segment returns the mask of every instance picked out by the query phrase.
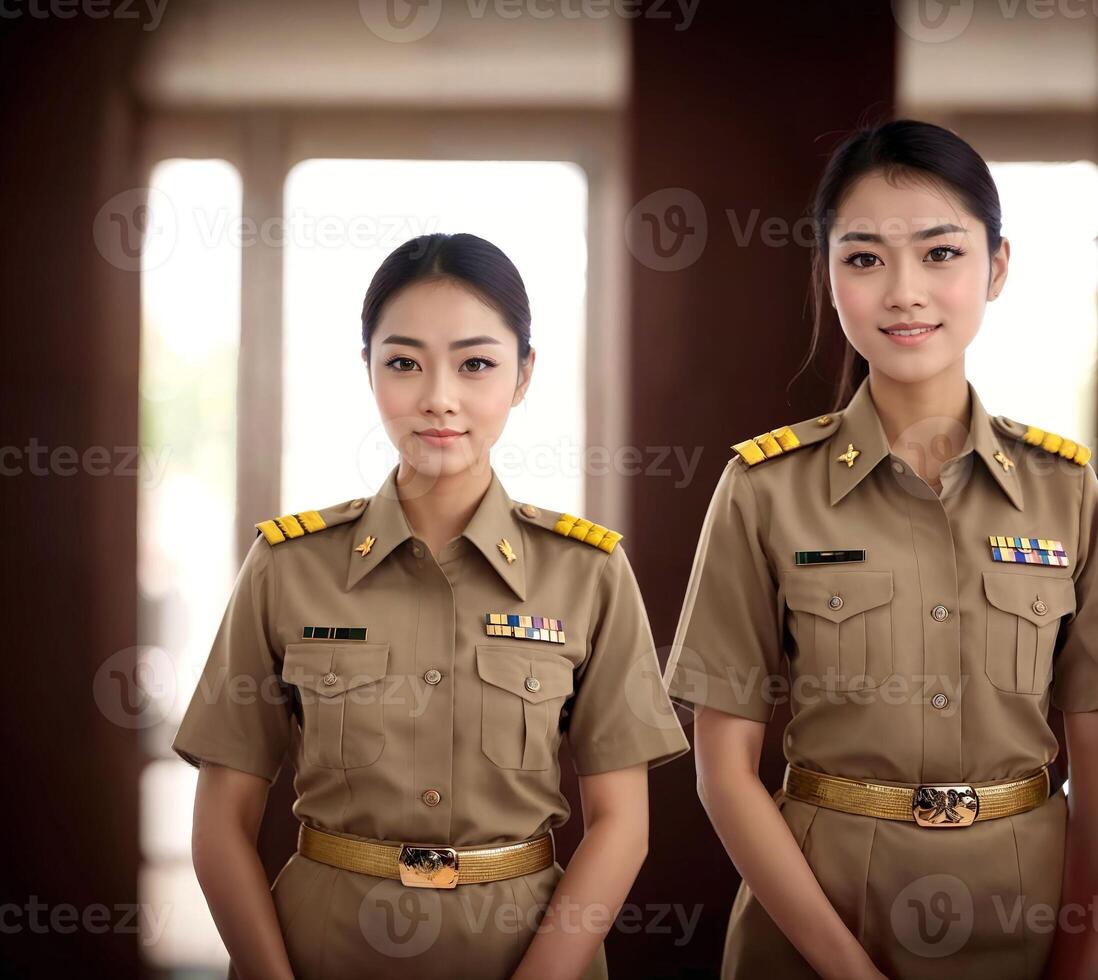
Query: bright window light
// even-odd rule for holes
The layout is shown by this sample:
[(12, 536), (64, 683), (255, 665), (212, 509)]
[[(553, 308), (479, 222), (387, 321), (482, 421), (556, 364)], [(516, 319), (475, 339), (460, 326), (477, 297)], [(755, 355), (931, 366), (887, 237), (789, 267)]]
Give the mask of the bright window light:
[(1007, 283), (999, 298), (988, 305), (985, 320), (965, 359), (967, 372), (986, 407), (994, 414), (1002, 414), (1093, 446), (1095, 442), (1096, 370), (1098, 363), (1098, 309), (1095, 302), (1098, 283), (1095, 243), (1098, 227), (1098, 166), (1090, 162), (1065, 163), (990, 163), (1002, 202), (1003, 234), (1010, 240), (1011, 254)]
[(492, 452), (493, 466), (512, 497), (575, 513), (583, 513), (583, 485), (587, 183), (582, 169), (566, 162), (523, 162), (311, 159), (296, 166), (287, 178), (284, 208), (286, 216), (282, 513), (313, 509), (374, 492), (398, 458), (382, 428), (361, 357), (361, 306), (369, 281), (385, 256), (407, 239), (432, 232), (469, 232), (487, 239), (502, 249), (519, 268), (532, 302), (532, 345), (538, 353), (532, 384)]
[(142, 732), (149, 755), (157, 757), (142, 772), (140, 800), (142, 870), (138, 887), (148, 920), (142, 922), (141, 949), (148, 962), (193, 978), (223, 976), (228, 958), (195, 879), (190, 858), (190, 827), (196, 781), (194, 772), (170, 751), (170, 743), (206, 659), (238, 568), (234, 542), (237, 361), (240, 327), (240, 249), (241, 181), (236, 169), (223, 160), (171, 159), (158, 164), (151, 175), (141, 288), (140, 430), (145, 456), (153, 462), (140, 481), (138, 515), (139, 642), (166, 652), (174, 664), (174, 689), (167, 692), (160, 722)]

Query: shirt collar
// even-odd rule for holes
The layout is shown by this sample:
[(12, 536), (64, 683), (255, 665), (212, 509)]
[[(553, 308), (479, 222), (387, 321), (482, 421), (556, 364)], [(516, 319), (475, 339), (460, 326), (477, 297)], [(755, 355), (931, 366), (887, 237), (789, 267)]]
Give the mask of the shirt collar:
[[(520, 600), (525, 600), (525, 576), (524, 543), (522, 528), (514, 512), (514, 504), (493, 469), (491, 481), (475, 512), (461, 535), (474, 545)], [(347, 590), (351, 588), (378, 565), (393, 551), (414, 535), (400, 502), (397, 485), (398, 464), (390, 472), (355, 525), (348, 563)], [(514, 560), (509, 562), (500, 546), (505, 539)], [(375, 539), (364, 556), (359, 550), (368, 537)]]
[[(868, 375), (860, 384), (842, 414), (840, 425), (828, 444), (829, 460), (830, 501), (833, 506), (863, 480), (882, 460), (891, 455), (891, 448), (870, 393)], [(963, 446), (958, 456), (962, 457), (973, 451), (979, 456), (995, 481), (1017, 509), (1023, 510), (1023, 495), (1015, 466), (1005, 467), (995, 457), (997, 453), (1006, 455), (988, 415), (971, 382), (966, 382), (970, 397), (970, 426)], [(858, 455), (853, 466), (849, 467), (835, 459), (852, 444)]]

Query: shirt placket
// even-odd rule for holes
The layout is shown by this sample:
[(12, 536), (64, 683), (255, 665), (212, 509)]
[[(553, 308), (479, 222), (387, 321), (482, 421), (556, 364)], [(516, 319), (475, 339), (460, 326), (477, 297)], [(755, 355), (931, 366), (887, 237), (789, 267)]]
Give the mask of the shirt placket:
[(917, 563), (923, 643), (923, 678), (912, 678), (911, 696), (919, 699), (922, 717), (922, 782), (931, 783), (953, 782), (959, 779), (962, 771), (962, 727), (961, 706), (953, 701), (960, 696), (961, 661), (960, 596), (956, 547), (952, 526), (945, 502), (948, 496), (948, 477), (943, 473), (946, 484), (941, 497), (926, 488), (926, 493), (911, 493), (909, 507), (912, 541)]
[(414, 742), (413, 765), (410, 782), (413, 841), (425, 843), (444, 843), (449, 842), (453, 802), (453, 757), (455, 634), (455, 596), (449, 580), (422, 541), (413, 538), (410, 545), (420, 597), (414, 656), (415, 675), (411, 680), (423, 693), (418, 705), (424, 710), (413, 720)]

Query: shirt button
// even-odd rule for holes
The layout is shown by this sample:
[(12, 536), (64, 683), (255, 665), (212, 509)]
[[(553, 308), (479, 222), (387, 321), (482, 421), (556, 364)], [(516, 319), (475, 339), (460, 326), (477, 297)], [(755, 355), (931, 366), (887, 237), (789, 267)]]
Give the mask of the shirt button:
[(533, 518), (539, 516), (539, 509), (533, 505), (527, 503), (521, 506), (520, 510), (523, 515), (529, 518)]
[(931, 611), (931, 615), (936, 621), (941, 622), (947, 618), (949, 614), (949, 610), (944, 605), (938, 604)]
[(328, 686), (334, 685), (338, 679), (337, 675), (333, 672), (329, 671), (322, 678), (323, 683)]
[(413, 553), (416, 558), (422, 558), (424, 553), (422, 547), (418, 544), (413, 544)]
[(355, 508), (359, 508), (363, 506), (366, 501), (362, 498), (357, 498), (351, 502), (351, 506)]
[(1044, 615), (1047, 611), (1047, 605), (1043, 600), (1037, 599), (1032, 605), (1033, 611), (1038, 615)]
[(425, 682), (431, 685), (436, 685), (440, 682), (442, 675), (438, 669), (434, 668), (430, 668), (423, 674)]
[(943, 693), (937, 693), (931, 698), (931, 705), (937, 709), (944, 709), (949, 703), (949, 698)]
[(897, 473), (904, 473), (904, 465), (897, 461), (892, 463), (892, 469)]
[(441, 795), (437, 790), (429, 789), (422, 794), (422, 799), (425, 804), (430, 807), (437, 806), (441, 800)]
[(842, 597), (838, 595), (832, 595), (828, 601), (829, 608), (836, 610), (842, 608), (844, 601)]
[(538, 678), (530, 676), (526, 678), (524, 683), (527, 690), (531, 692), (537, 692), (540, 688), (541, 684)]

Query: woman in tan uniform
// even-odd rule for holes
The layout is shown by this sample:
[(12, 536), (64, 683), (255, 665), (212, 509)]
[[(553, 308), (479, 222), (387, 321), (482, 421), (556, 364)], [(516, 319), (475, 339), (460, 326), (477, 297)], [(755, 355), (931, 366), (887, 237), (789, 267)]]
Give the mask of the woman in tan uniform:
[[(971, 147), (943, 128), (903, 119), (851, 135), (833, 154), (816, 195), (816, 343), (828, 297), (848, 342), (840, 403), (846, 407), (736, 443), (709, 506), (666, 676), (672, 698), (695, 708), (699, 795), (743, 881), (730, 913), (722, 977), (922, 978), (930, 975), (1008, 979), (1097, 976), (1094, 907), (1098, 876), (1098, 486), (1087, 447), (1003, 416), (989, 416), (965, 374), (964, 352), (1007, 276), (1009, 245), (1001, 236), (998, 197), (988, 168)], [(786, 698), (793, 713), (782, 742), (788, 764), (782, 788), (771, 798), (757, 776), (765, 725)], [(1046, 718), (1049, 702), (1064, 712), (1071, 768), (1070, 803), (1047, 773), (1058, 745)], [(1018, 365), (1018, 378), (1033, 376), (1035, 367)]]
[[(435, 234), (411, 240), (385, 259), (364, 298), (362, 355), (387, 433), (401, 458), (374, 496), (259, 522), (206, 666), (172, 747), (200, 770), (194, 817), (195, 869), (234, 964), (230, 975), (259, 978), (606, 977), (602, 940), (634, 881), (647, 849), (647, 770), (689, 750), (663, 687), (643, 603), (618, 533), (583, 519), (511, 500), (489, 463), (488, 452), (529, 385), (535, 356), (529, 344), (530, 311), (522, 279), (504, 253), (476, 236)], [(287, 754), (294, 768), (299, 845), (269, 892), (254, 844), (267, 793)], [(586, 833), (566, 872), (555, 860), (551, 831), (570, 815), (559, 785), (558, 747), (565, 733), (579, 777)]]

